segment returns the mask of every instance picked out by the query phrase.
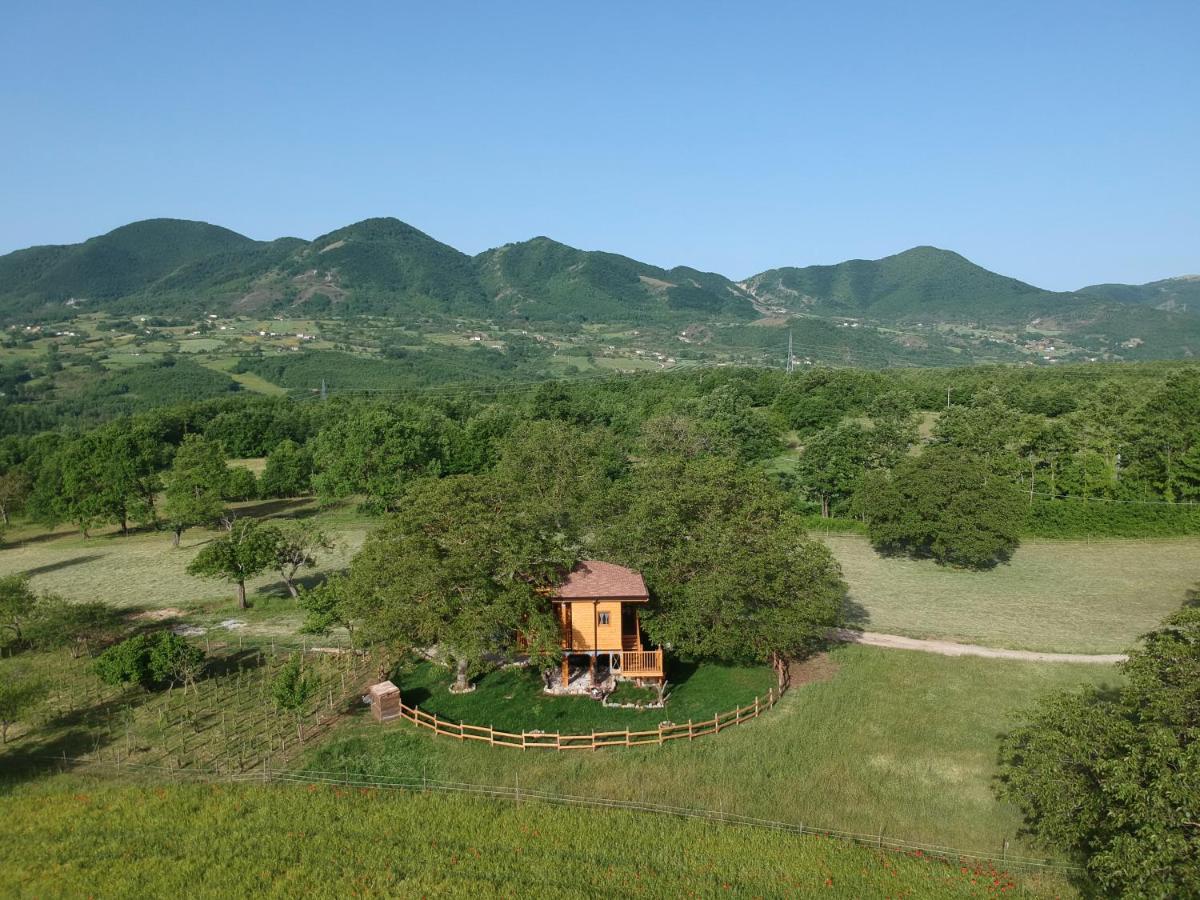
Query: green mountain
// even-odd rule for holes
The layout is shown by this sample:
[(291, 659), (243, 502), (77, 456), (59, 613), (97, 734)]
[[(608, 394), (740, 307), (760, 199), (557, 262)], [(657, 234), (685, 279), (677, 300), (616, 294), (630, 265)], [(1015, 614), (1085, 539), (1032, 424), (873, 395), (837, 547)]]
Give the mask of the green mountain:
[(1098, 284), (1080, 288), (1080, 293), (1127, 303), (1148, 305), (1156, 309), (1183, 312), (1200, 312), (1200, 275), (1184, 275), (1139, 285), (1121, 284)]
[(79, 244), (33, 247), (0, 257), (0, 300), (5, 310), (17, 305), (32, 308), (74, 300), (78, 302), (109, 301), (144, 292), (160, 280), (184, 268), (211, 259), (255, 251), (259, 243), (227, 229), (201, 222), (167, 219), (155, 219), (130, 224)]
[(953, 252), (923, 245), (879, 260), (853, 260), (833, 265), (772, 269), (741, 282), (762, 306), (819, 314), (872, 319), (885, 322), (972, 322), (1012, 324), (1045, 315), (1080, 313), (1088, 302), (1077, 295), (1054, 293), (987, 270)]
[(1145, 285), (1096, 285), (1077, 292), (1053, 292), (989, 271), (950, 251), (921, 246), (878, 260), (852, 260), (834, 265), (771, 269), (740, 282), (685, 266), (665, 269), (613, 253), (580, 250), (544, 237), (498, 247), (471, 257), (394, 218), (372, 218), (306, 241), (294, 237), (262, 242), (204, 222), (159, 219), (137, 222), (76, 245), (34, 247), (0, 257), (0, 324), (34, 320), (60, 320), (76, 311), (98, 309), (126, 315), (148, 313), (189, 317), (204, 313), (292, 312), (307, 315), (451, 316), (578, 325), (582, 322), (734, 327), (754, 321), (776, 326), (790, 316), (857, 319), (886, 328), (904, 325), (902, 352), (933, 353), (929, 325), (980, 325), (1011, 347), (1051, 335), (1087, 353), (1154, 356), (1200, 356), (1200, 277), (1176, 278)]
[(542, 236), (520, 243), (506, 245), (481, 253), (473, 259), (481, 282), (498, 312), (535, 320), (624, 321), (682, 314), (705, 318), (753, 318), (755, 311), (749, 295), (724, 277), (682, 267), (666, 270), (612, 253), (579, 250)]

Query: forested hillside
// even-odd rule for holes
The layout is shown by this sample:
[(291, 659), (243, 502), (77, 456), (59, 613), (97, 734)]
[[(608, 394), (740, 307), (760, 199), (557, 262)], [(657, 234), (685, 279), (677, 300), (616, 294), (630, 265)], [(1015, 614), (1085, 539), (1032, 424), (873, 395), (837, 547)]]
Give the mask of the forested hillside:
[(294, 237), (260, 242), (206, 223), (158, 219), (131, 224), (77, 245), (36, 247), (0, 256), (0, 323), (10, 326), (69, 321), (80, 314), (161, 315), (196, 321), (209, 316), (268, 315), (343, 320), (367, 315), (407, 324), (419, 320), (497, 322), (559, 331), (610, 324), (663, 328), (666, 333), (755, 322), (777, 327), (790, 315), (901, 330), (902, 352), (890, 355), (907, 362), (960, 363), (971, 357), (948, 358), (940, 349), (945, 340), (984, 342), (1003, 351), (982, 356), (1004, 360), (1013, 350), (1038, 355), (1051, 345), (1084, 358), (1189, 358), (1200, 353), (1200, 316), (1196, 278), (1176, 278), (1145, 285), (1098, 285), (1067, 293), (1049, 291), (987, 270), (950, 251), (921, 246), (878, 260), (852, 260), (832, 265), (775, 268), (736, 283), (725, 276), (682, 265), (666, 269), (617, 254), (574, 248), (545, 237), (500, 246), (471, 257), (396, 219), (375, 217), (306, 241)]

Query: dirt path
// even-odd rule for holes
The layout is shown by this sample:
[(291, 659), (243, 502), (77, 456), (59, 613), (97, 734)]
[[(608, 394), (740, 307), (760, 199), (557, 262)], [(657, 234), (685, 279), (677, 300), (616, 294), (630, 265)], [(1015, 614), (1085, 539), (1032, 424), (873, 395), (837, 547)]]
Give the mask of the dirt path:
[(861, 632), (848, 629), (833, 629), (830, 636), (841, 641), (894, 649), (913, 650), (949, 656), (975, 656), (989, 658), (1044, 662), (1056, 662), (1102, 664), (1112, 664), (1124, 661), (1128, 657), (1124, 654), (1075, 654), (1016, 650), (995, 648), (937, 640), (918, 639), (895, 635), (870, 632)]

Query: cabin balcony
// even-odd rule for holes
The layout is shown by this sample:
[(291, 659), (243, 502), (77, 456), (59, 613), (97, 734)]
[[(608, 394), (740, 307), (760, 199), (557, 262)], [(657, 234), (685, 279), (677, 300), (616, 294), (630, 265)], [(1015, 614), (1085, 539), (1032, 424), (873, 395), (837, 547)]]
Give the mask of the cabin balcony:
[(614, 662), (616, 657), (620, 658), (620, 669), (614, 669), (614, 673), (625, 677), (638, 678), (663, 678), (663, 653), (662, 649), (650, 650), (621, 651), (619, 654), (613, 652)]

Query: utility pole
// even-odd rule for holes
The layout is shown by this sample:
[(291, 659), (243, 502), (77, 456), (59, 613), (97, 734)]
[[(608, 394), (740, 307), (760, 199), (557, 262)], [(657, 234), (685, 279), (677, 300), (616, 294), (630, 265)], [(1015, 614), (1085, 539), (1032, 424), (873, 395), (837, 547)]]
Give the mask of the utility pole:
[(790, 375), (793, 374), (794, 368), (793, 341), (792, 332), (789, 328), (789, 333), (788, 348), (786, 366), (786, 374)]

